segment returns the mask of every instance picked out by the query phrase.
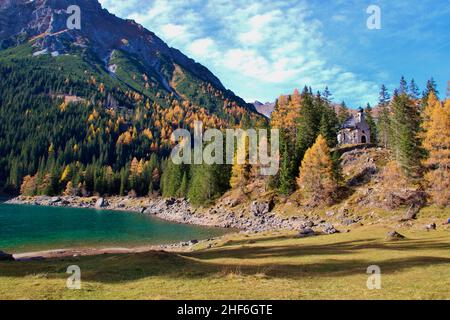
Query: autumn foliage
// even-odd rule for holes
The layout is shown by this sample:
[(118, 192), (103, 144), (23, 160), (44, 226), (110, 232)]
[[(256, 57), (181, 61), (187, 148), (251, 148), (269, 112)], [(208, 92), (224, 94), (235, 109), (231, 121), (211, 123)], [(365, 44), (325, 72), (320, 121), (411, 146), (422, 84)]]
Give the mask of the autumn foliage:
[(333, 163), (330, 156), (330, 151), (326, 141), (322, 135), (319, 135), (314, 145), (306, 151), (304, 158), (301, 164), (300, 175), (297, 180), (298, 187), (303, 198), (310, 204), (330, 204), (335, 199), (337, 188), (337, 183), (333, 171)]
[(428, 185), (430, 194), (434, 202), (444, 206), (450, 204), (450, 99), (447, 99), (443, 107), (433, 94), (430, 97), (426, 110), (426, 118), (423, 124), (425, 131), (423, 145), (428, 153), (428, 157), (424, 163), (429, 169), (425, 176), (425, 179)]

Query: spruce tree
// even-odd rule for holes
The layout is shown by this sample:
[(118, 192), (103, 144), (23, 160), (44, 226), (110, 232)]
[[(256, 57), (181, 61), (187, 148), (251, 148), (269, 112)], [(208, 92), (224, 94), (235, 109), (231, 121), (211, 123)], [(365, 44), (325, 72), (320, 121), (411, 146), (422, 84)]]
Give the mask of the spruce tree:
[(337, 114), (338, 118), (340, 127), (341, 126), (343, 125), (346, 120), (350, 117), (350, 113), (348, 108), (344, 101), (340, 104), (339, 109)]
[(390, 113), (391, 115), (390, 108), (390, 97), (386, 87), (382, 84), (379, 96), (379, 102), (378, 106), (379, 110), (379, 117), (377, 127), (378, 137), (379, 142), (383, 147), (387, 148), (391, 141), (391, 120)]
[(394, 154), (396, 159), (402, 168), (405, 175), (409, 178), (416, 178), (420, 177), (421, 171), (421, 163), (424, 153), (421, 147), (420, 134), (420, 116), (416, 106), (407, 93), (396, 92), (394, 95), (392, 107), (393, 114), (392, 119)]
[(372, 114), (372, 109), (369, 103), (368, 103), (365, 109), (365, 117), (367, 122), (370, 129), (371, 134), (370, 135), (370, 139), (372, 144), (376, 144), (378, 143), (377, 138), (377, 127)]
[(177, 195), (179, 198), (183, 198), (187, 196), (188, 188), (188, 181), (187, 172), (184, 172), (183, 177), (181, 181), (180, 187), (177, 193)]
[(278, 189), (281, 194), (288, 195), (294, 190), (295, 180), (294, 169), (293, 171), (294, 161), (292, 152), (289, 148), (287, 141), (284, 141), (282, 146), (281, 157), (281, 164), (279, 172), (279, 187)]
[(314, 143), (318, 134), (319, 130), (321, 117), (316, 107), (314, 99), (310, 92), (304, 90), (302, 94), (302, 102), (300, 111), (300, 115), (298, 119), (298, 123), (296, 149), (297, 150), (296, 155), (297, 157), (296, 162), (299, 163), (303, 157), (307, 149), (311, 147)]

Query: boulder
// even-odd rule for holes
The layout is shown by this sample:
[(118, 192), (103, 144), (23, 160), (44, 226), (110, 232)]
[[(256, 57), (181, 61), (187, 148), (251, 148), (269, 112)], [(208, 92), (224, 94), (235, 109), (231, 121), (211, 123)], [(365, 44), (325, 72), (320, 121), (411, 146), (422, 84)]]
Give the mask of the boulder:
[(386, 238), (387, 241), (396, 241), (405, 239), (405, 236), (402, 235), (395, 231), (389, 231)]
[(300, 225), (302, 228), (311, 228), (316, 225), (315, 224), (314, 222), (310, 220), (308, 220), (301, 222)]
[(13, 261), (15, 260), (12, 254), (9, 254), (2, 251), (0, 251), (0, 261)]
[(405, 222), (403, 221), (408, 221), (416, 219), (418, 212), (419, 214), (420, 208), (420, 207), (412, 205), (411, 205), (406, 212), (404, 216), (400, 221)]
[(99, 198), (96, 202), (95, 207), (98, 208), (103, 208), (108, 206), (109, 205), (107, 201), (103, 198)]
[(176, 199), (173, 198), (169, 198), (164, 200), (164, 204), (167, 206), (171, 206), (175, 204), (176, 200)]
[(328, 234), (332, 234), (339, 233), (339, 231), (331, 224), (329, 223), (327, 223), (323, 225), (323, 230), (322, 228), (323, 233)]
[(51, 205), (53, 204), (57, 204), (55, 203), (61, 202), (61, 198), (59, 197), (52, 197), (49, 202)]
[(271, 201), (261, 202), (255, 201), (251, 204), (250, 211), (255, 217), (265, 216), (263, 215), (265, 215), (271, 211), (273, 207), (273, 203)]
[(306, 228), (301, 228), (299, 231), (299, 235), (297, 236), (302, 237), (307, 237), (314, 236), (317, 234), (309, 227), (304, 227)]

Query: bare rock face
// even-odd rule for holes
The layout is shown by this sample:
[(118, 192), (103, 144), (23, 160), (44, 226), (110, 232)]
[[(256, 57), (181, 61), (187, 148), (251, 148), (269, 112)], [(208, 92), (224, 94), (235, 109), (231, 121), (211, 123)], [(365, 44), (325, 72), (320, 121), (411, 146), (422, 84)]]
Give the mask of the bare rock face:
[[(134, 21), (121, 19), (111, 14), (107, 10), (102, 8), (98, 0), (37, 0), (33, 1), (19, 0), (0, 0), (0, 48), (15, 45), (33, 38), (36, 51), (41, 51), (46, 49), (50, 52), (68, 53), (72, 44), (87, 44), (97, 54), (99, 58), (107, 62), (112, 51), (118, 49), (133, 54), (148, 67), (152, 69), (163, 78), (167, 76), (161, 61), (161, 57), (188, 70), (201, 80), (211, 83), (218, 90), (227, 91), (218, 78), (205, 67), (186, 56), (178, 50), (170, 47), (153, 33)], [(78, 5), (81, 10), (81, 30), (67, 30), (67, 20), (70, 15), (66, 9), (72, 5)], [(170, 79), (163, 79), (169, 84)]]

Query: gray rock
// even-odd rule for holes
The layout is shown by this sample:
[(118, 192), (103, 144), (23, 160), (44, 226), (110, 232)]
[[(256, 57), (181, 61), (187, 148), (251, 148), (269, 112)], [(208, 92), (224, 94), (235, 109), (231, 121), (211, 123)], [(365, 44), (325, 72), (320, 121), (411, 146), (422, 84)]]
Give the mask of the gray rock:
[(395, 241), (405, 239), (405, 236), (402, 235), (395, 231), (389, 231), (387, 235), (386, 240), (391, 241)]
[(316, 225), (315, 224), (314, 222), (310, 220), (308, 220), (301, 222), (300, 225), (302, 228), (311, 228)]
[(194, 240), (189, 241), (189, 245), (191, 246), (199, 243), (199, 241), (194, 239)]
[(99, 198), (96, 202), (95, 207), (98, 208), (103, 208), (108, 206), (109, 205), (107, 201), (103, 198)]
[(164, 204), (167, 206), (172, 206), (174, 203), (175, 205), (176, 199), (172, 198), (167, 198), (169, 199), (165, 199)]
[(332, 234), (339, 233), (339, 232), (332, 224), (328, 223), (327, 223), (323, 225), (323, 229), (322, 231), (326, 234)]
[(49, 202), (51, 204), (55, 204), (59, 202), (61, 202), (61, 198), (59, 197), (52, 197)]
[(404, 216), (401, 220), (402, 221), (408, 221), (413, 220), (417, 218), (417, 214), (419, 213), (420, 209), (418, 206), (411, 205), (408, 209)]
[(255, 217), (259, 217), (264, 215), (270, 212), (272, 208), (270, 202), (261, 202), (255, 201), (251, 204), (250, 211)]
[(299, 235), (297, 236), (302, 237), (307, 237), (314, 236), (317, 234), (309, 227), (304, 227), (306, 228), (301, 228), (299, 231)]
[(12, 261), (16, 260), (14, 259), (13, 255), (6, 253), (2, 251), (0, 251), (0, 261)]

